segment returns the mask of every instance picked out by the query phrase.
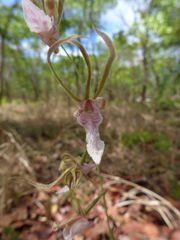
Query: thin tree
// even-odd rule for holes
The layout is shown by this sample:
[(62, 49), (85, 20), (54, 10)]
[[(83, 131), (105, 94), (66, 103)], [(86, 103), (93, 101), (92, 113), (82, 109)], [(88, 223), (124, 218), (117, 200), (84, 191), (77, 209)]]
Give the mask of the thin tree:
[(4, 90), (5, 82), (4, 73), (5, 59), (6, 55), (5, 48), (5, 43), (7, 38), (9, 25), (10, 25), (13, 18), (13, 14), (15, 9), (17, 8), (19, 1), (20, 0), (16, 0), (12, 6), (10, 7), (6, 22), (4, 25), (4, 26), (0, 32), (0, 104), (1, 106), (4, 95)]

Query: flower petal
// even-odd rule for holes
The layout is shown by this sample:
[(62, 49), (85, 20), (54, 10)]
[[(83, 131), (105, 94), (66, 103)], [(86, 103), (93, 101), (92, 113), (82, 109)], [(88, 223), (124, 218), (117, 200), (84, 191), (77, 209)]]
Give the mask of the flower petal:
[(72, 224), (70, 228), (65, 228), (63, 231), (63, 236), (65, 240), (72, 240), (75, 235), (84, 233), (86, 230), (94, 226), (94, 223), (85, 218), (82, 218), (80, 219), (74, 223)]
[[(59, 36), (59, 31), (58, 33), (57, 25), (54, 23), (52, 27), (49, 32), (45, 32), (41, 33), (38, 34), (42, 41), (50, 47), (50, 45), (51, 47), (53, 43), (58, 40)], [(57, 47), (56, 51), (58, 49)]]
[(102, 117), (98, 107), (96, 105), (94, 101), (92, 100), (85, 100), (80, 107), (80, 108), (77, 114), (76, 115), (78, 123), (86, 129), (90, 129), (88, 130), (94, 129), (98, 129), (98, 128), (101, 123), (103, 118)]
[(72, 226), (70, 231), (71, 231), (72, 236), (76, 236), (75, 235), (83, 233), (85, 231), (90, 228), (94, 225), (93, 222), (88, 220), (89, 219), (83, 218), (73, 224), (73, 226)]
[(54, 23), (53, 19), (49, 16), (45, 14), (45, 13), (29, 0), (23, 0), (22, 3), (22, 5), (24, 13), (25, 20), (29, 28), (32, 32), (40, 33), (45, 32), (49, 32), (52, 28)]
[(104, 143), (100, 138), (99, 132), (98, 129), (103, 119), (99, 109), (94, 101), (89, 99), (90, 100), (86, 100), (82, 103), (78, 113), (76, 113), (77, 120), (80, 125), (85, 128), (86, 132), (87, 151), (95, 163), (98, 164), (100, 163), (104, 150)]
[(104, 150), (105, 145), (103, 141), (100, 139), (99, 132), (95, 130), (93, 131), (86, 131), (86, 137), (87, 147), (87, 151), (93, 160), (96, 164), (100, 164), (101, 160)]

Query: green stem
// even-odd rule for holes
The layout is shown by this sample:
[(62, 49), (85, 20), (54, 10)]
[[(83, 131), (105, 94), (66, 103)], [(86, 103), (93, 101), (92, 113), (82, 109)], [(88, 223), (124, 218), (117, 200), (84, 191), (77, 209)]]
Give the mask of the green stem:
[(73, 208), (76, 212), (78, 215), (85, 216), (85, 213), (81, 206), (81, 204), (79, 198), (77, 198), (75, 191), (72, 190), (71, 193), (71, 204)]
[(90, 95), (90, 80), (88, 78), (86, 85), (86, 90), (85, 99), (89, 99)]
[(82, 166), (86, 161), (86, 159), (88, 155), (87, 150), (83, 153), (81, 160), (80, 164), (81, 163)]
[(74, 60), (73, 57), (72, 58), (66, 50), (64, 46), (61, 46), (64, 51), (70, 60), (74, 65), (75, 67), (75, 71), (79, 78), (80, 74), (78, 70), (77, 65)]
[(86, 216), (87, 215), (88, 215), (91, 210), (97, 203), (101, 198), (101, 197), (105, 195), (105, 191), (103, 192), (101, 192), (98, 196), (97, 198), (96, 198), (91, 202), (90, 203), (86, 208), (84, 211)]
[(46, 14), (46, 10), (44, 0), (42, 0), (43, 9)]
[(57, 24), (59, 25), (61, 21), (63, 13), (64, 1), (66, 0), (59, 0), (58, 3), (58, 12), (59, 16), (58, 14)]
[(107, 221), (109, 231), (109, 235), (108, 233), (110, 240), (115, 240), (113, 233), (113, 231), (110, 225), (110, 218), (108, 214), (108, 210), (106, 201), (105, 194), (103, 196), (103, 203), (106, 215)]
[(50, 68), (54, 75), (56, 79), (61, 85), (70, 97), (77, 102), (78, 102), (82, 101), (75, 95), (65, 86), (63, 82), (55, 71), (53, 67), (52, 66), (51, 62), (48, 60), (48, 65), (49, 63)]
[[(102, 197), (103, 201), (103, 205), (104, 207), (107, 220), (108, 227), (109, 233), (108, 232), (109, 238), (111, 240), (115, 240), (115, 239), (112, 228), (111, 229), (110, 222), (110, 218), (108, 214), (108, 209), (106, 200), (105, 195), (105, 193)], [(97, 173), (100, 178), (101, 182), (100, 181), (100, 186), (102, 191), (105, 191), (103, 185), (103, 176), (101, 175), (101, 171), (99, 165), (97, 167)]]
[(97, 98), (100, 94), (103, 89), (110, 72), (110, 70), (112, 66), (112, 64), (115, 58), (116, 52), (115, 54), (115, 49), (111, 40), (107, 34), (98, 30), (99, 29), (95, 29), (96, 33), (103, 39), (107, 46), (109, 51), (109, 55), (110, 54), (106, 63), (104, 71), (102, 77), (98, 86), (98, 88), (94, 96), (94, 98)]
[(47, 184), (40, 183), (33, 180), (29, 177), (26, 177), (24, 178), (27, 182), (28, 183), (33, 186), (39, 190), (42, 190), (47, 191), (51, 188), (57, 184), (58, 184), (62, 181), (65, 176), (70, 170), (71, 169), (66, 169), (56, 180), (51, 183)]
[(89, 56), (86, 50), (81, 43), (75, 40), (74, 41), (75, 45), (79, 48), (83, 56), (87, 66), (88, 70), (88, 75), (86, 83), (85, 99), (89, 99), (90, 93), (91, 78), (92, 74), (91, 65), (90, 61)]
[[(91, 71), (91, 66), (89, 57), (88, 53), (87, 53), (85, 48), (77, 41), (76, 40), (78, 36), (76, 35), (68, 37), (65, 37), (67, 38), (57, 40), (53, 45), (49, 48), (47, 56), (47, 60), (50, 68), (53, 73), (58, 81), (71, 98), (72, 98), (76, 101), (79, 102), (81, 101), (79, 97), (75, 95), (68, 89), (54, 69), (53, 65), (51, 62), (51, 56), (55, 49), (62, 45), (66, 43), (69, 43), (78, 47), (82, 54), (87, 66), (88, 70), (88, 78), (87, 82), (89, 87), (88, 89), (90, 90)], [(87, 96), (89, 96), (89, 93), (87, 93)]]

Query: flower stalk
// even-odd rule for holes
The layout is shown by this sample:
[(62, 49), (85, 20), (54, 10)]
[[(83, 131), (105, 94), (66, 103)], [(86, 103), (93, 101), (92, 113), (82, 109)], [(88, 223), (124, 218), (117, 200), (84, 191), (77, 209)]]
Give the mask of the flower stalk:
[[(87, 52), (85, 47), (78, 41), (79, 35), (68, 36), (63, 39), (59, 38), (59, 25), (63, 14), (64, 0), (59, 0), (57, 7), (53, 0), (42, 0), (42, 10), (30, 0), (23, 0), (22, 4), (26, 23), (31, 31), (37, 33), (40, 38), (49, 48), (47, 54), (47, 62), (55, 78), (60, 84), (65, 91), (73, 100), (79, 104), (79, 108), (75, 115), (76, 118), (79, 125), (83, 127), (86, 133), (86, 150), (81, 158), (76, 158), (68, 154), (62, 159), (59, 170), (61, 171), (61, 175), (53, 182), (49, 184), (43, 184), (27, 179), (28, 183), (32, 185), (38, 189), (46, 191), (58, 184), (63, 183), (64, 187), (57, 194), (63, 195), (67, 194), (70, 198), (71, 205), (72, 205), (79, 217), (74, 217), (68, 222), (66, 227), (63, 232), (64, 239), (72, 240), (75, 235), (79, 233), (82, 233), (87, 229), (93, 226), (93, 222), (88, 219), (88, 215), (98, 202), (102, 199), (107, 221), (109, 231), (108, 235), (110, 240), (115, 240), (111, 226), (110, 216), (108, 214), (108, 208), (105, 195), (106, 193), (103, 186), (103, 178), (99, 166), (104, 152), (105, 144), (100, 138), (99, 127), (103, 120), (101, 113), (101, 109), (105, 107), (105, 101), (100, 98), (99, 97), (108, 78), (112, 64), (115, 58), (115, 50), (112, 42), (106, 33), (100, 31), (95, 29), (96, 33), (102, 38), (107, 46), (110, 53), (96, 91), (93, 97), (91, 96), (92, 82), (92, 69), (89, 55)], [(57, 54), (60, 47), (64, 50), (70, 60), (75, 64), (74, 62), (64, 47), (66, 43), (77, 47), (81, 53), (87, 68), (87, 77), (83, 96), (78, 96), (71, 91), (62, 78), (56, 71), (52, 59), (52, 55)], [(100, 180), (100, 192), (97, 197), (92, 200), (85, 209), (82, 208), (80, 199), (76, 196), (76, 190), (80, 183), (83, 177), (93, 183), (93, 179), (91, 179), (91, 173), (95, 171), (95, 167), (97, 167), (96, 173)], [(86, 160), (89, 154), (94, 163), (90, 163)], [(98, 100), (102, 100), (99, 107)], [(77, 70), (75, 65), (75, 72)]]
[[(113, 229), (111, 228), (110, 219), (108, 212), (108, 208), (106, 200), (105, 193), (102, 197), (103, 203), (104, 208), (107, 220), (108, 230), (108, 235), (110, 240), (116, 240), (113, 233)], [(101, 173), (100, 167), (98, 165), (97, 168), (97, 175), (98, 175), (100, 179), (100, 183), (101, 191), (104, 191), (105, 192), (103, 185), (103, 177)]]
[(107, 46), (110, 54), (106, 63), (104, 71), (102, 77), (100, 81), (96, 92), (94, 96), (94, 99), (96, 99), (101, 93), (104, 87), (106, 81), (109, 75), (112, 65), (112, 64), (114, 60), (116, 55), (115, 50), (115, 49), (111, 40), (107, 34), (98, 30), (99, 29), (95, 29), (95, 30), (99, 36), (103, 39)]

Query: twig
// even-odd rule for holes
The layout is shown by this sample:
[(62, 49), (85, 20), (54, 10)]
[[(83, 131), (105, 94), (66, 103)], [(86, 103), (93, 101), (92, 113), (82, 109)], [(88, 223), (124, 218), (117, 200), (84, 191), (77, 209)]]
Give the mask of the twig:
[(176, 227), (176, 223), (175, 219), (170, 212), (170, 210), (175, 214), (178, 220), (180, 220), (180, 214), (179, 210), (174, 207), (171, 203), (162, 197), (150, 190), (144, 187), (138, 185), (130, 181), (123, 179), (119, 177), (112, 176), (107, 174), (103, 174), (103, 175), (105, 178), (113, 180), (112, 184), (113, 183), (117, 183), (117, 182), (125, 184), (133, 187), (143, 193), (147, 195), (149, 199), (146, 200), (134, 195), (134, 191), (132, 197), (129, 193), (125, 193), (125, 199), (133, 197), (132, 198), (134, 199), (132, 200), (121, 202), (119, 204), (120, 208), (122, 206), (129, 205), (134, 203), (141, 204), (151, 207), (159, 213), (163, 219), (166, 224), (171, 228)]
[(8, 137), (9, 138), (11, 143), (16, 147), (20, 154), (19, 160), (28, 172), (34, 176), (34, 173), (33, 168), (31, 168), (30, 164), (29, 166), (29, 161), (23, 149), (19, 143), (17, 142), (12, 133), (5, 131), (4, 132)]

